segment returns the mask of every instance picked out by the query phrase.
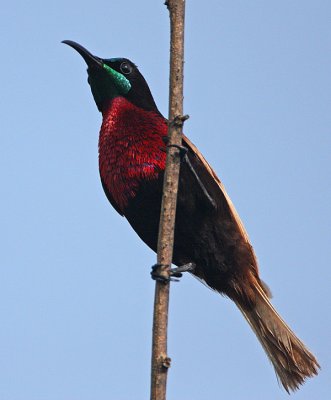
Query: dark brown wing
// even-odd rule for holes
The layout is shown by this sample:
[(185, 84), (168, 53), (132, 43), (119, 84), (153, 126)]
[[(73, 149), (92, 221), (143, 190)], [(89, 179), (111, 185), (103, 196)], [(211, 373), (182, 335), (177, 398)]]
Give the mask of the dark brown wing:
[(264, 292), (269, 292), (260, 280), (258, 272), (258, 263), (247, 233), (232, 202), (219, 178), (199, 151), (189, 140), (186, 136), (183, 136), (183, 145), (188, 148), (188, 156), (191, 164), (205, 189), (216, 204), (216, 209), (211, 203), (201, 189), (189, 166), (184, 162), (181, 167), (176, 219), (174, 262), (178, 264), (191, 261), (197, 263), (196, 275), (214, 289), (225, 294), (234, 299), (238, 294), (249, 301), (254, 297), (252, 287), (258, 282)]
[[(236, 226), (242, 237), (244, 241), (250, 244), (250, 240), (243, 224), (229, 196), (226, 191), (224, 186), (215, 172), (195, 145), (183, 134), (183, 145), (189, 149), (189, 154), (190, 159), (201, 178), (205, 183), (206, 187), (212, 188), (212, 192), (216, 195), (216, 199), (218, 199), (218, 195), (222, 201), (226, 203), (228, 212), (231, 219)], [(251, 246), (251, 252), (255, 262), (257, 269), (257, 260), (253, 249)]]

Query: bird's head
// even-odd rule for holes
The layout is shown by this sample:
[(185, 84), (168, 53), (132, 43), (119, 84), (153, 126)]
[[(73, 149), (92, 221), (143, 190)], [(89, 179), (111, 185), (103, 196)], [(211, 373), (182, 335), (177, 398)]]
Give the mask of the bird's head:
[(76, 50), (83, 58), (87, 65), (88, 79), (94, 99), (99, 110), (102, 112), (112, 100), (117, 97), (124, 97), (132, 103), (141, 108), (147, 111), (158, 111), (147, 83), (139, 71), (136, 65), (126, 58), (115, 58), (103, 59), (93, 55), (89, 51), (79, 44), (73, 41), (65, 40), (63, 42)]

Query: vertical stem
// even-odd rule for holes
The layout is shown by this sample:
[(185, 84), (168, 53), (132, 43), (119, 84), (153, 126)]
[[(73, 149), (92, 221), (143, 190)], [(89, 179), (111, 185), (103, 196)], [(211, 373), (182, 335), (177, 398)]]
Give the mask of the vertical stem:
[[(168, 131), (169, 145), (181, 145), (183, 118), (183, 77), (184, 55), (184, 32), (185, 0), (168, 0), (166, 4), (169, 10), (171, 30), (170, 57), (169, 115), (169, 127)], [(178, 185), (180, 162), (179, 149), (168, 145), (166, 167), (164, 181), (159, 230), (158, 242), (157, 263), (161, 265), (159, 272), (169, 278), (169, 270), (172, 262), (174, 238), (174, 232)], [(151, 384), (151, 400), (166, 400), (166, 393), (167, 373), (170, 366), (170, 359), (167, 355), (167, 336), (169, 293), (170, 286), (169, 282), (156, 281), (154, 307), (153, 330), (152, 359)]]

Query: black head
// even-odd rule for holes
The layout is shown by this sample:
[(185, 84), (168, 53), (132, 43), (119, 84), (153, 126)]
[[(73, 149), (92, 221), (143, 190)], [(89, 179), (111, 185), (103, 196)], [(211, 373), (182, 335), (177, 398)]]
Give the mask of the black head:
[(90, 85), (93, 96), (99, 111), (103, 111), (104, 107), (114, 98), (119, 96), (124, 97), (137, 106), (145, 110), (158, 112), (157, 108), (147, 83), (139, 71), (136, 65), (126, 58), (118, 58), (102, 59), (93, 55), (87, 50), (76, 42), (67, 40), (62, 41), (76, 50), (84, 59), (88, 67), (88, 81)]

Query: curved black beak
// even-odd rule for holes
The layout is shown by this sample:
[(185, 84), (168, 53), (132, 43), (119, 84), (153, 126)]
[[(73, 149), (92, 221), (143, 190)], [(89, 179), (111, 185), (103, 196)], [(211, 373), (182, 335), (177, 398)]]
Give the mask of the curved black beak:
[(89, 51), (79, 44), (73, 41), (69, 40), (65, 40), (61, 42), (65, 44), (66, 44), (76, 50), (83, 58), (88, 66), (89, 67), (98, 66), (102, 68), (103, 64), (103, 63), (102, 59), (91, 54)]

